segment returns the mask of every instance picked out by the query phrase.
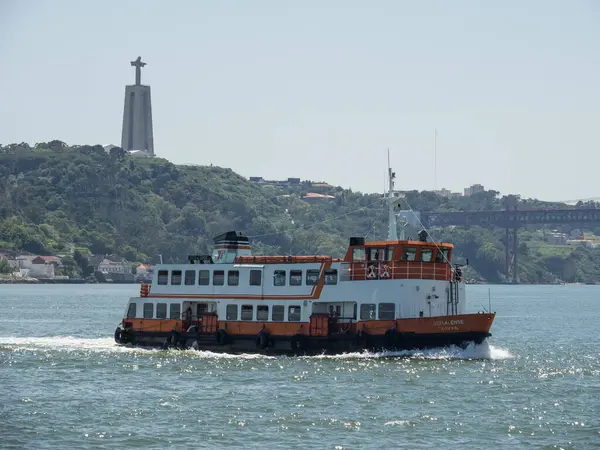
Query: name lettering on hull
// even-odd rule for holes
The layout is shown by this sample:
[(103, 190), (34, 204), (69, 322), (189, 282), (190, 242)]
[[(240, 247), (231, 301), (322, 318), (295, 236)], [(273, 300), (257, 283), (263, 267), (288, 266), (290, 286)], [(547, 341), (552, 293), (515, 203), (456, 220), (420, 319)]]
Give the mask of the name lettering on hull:
[(433, 322), (434, 326), (445, 326), (460, 325), (464, 325), (464, 320), (460, 319), (456, 319), (458, 320), (438, 320)]
[(434, 321), (433, 325), (436, 327), (439, 327), (440, 331), (445, 332), (459, 332), (460, 330), (459, 326), (464, 324), (463, 320), (458, 319), (456, 320), (440, 320)]

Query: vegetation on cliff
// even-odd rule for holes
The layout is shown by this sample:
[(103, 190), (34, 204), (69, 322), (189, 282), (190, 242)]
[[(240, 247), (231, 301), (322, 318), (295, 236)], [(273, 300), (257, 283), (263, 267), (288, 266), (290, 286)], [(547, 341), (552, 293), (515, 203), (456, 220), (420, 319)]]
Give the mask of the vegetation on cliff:
[[(320, 254), (343, 255), (350, 235), (380, 238), (386, 236), (387, 216), (381, 194), (364, 194), (337, 187), (317, 188), (306, 182), (296, 187), (261, 186), (250, 182), (229, 169), (203, 166), (178, 166), (159, 158), (131, 157), (117, 147), (107, 154), (101, 146), (68, 146), (58, 140), (31, 147), (25, 143), (0, 146), (0, 192), (6, 193), (0, 197), (0, 248), (26, 251), (37, 254), (67, 254), (65, 272), (77, 276), (88, 270), (86, 259), (90, 254), (118, 254), (133, 262), (157, 263), (160, 254), (165, 262), (183, 261), (188, 254), (208, 252), (214, 236), (228, 230), (237, 230), (251, 236), (255, 253), (270, 254)], [(519, 253), (521, 280), (526, 282), (579, 281), (586, 282), (600, 280), (600, 250), (546, 245), (543, 240), (548, 227), (532, 227), (521, 233)], [(503, 231), (496, 228), (472, 227), (468, 229), (452, 228), (429, 230), (434, 238), (454, 243), (460, 256), (469, 259), (473, 278), (496, 282), (503, 281), (504, 262)], [(450, 199), (428, 192), (409, 192), (406, 201), (416, 211), (458, 211), (502, 209), (504, 204), (495, 191), (487, 191), (473, 196)], [(326, 189), (335, 199), (303, 199), (305, 193)], [(535, 208), (550, 204), (529, 200), (517, 200), (524, 206)], [(408, 234), (415, 237), (418, 229), (407, 229)], [(571, 232), (575, 227), (561, 227), (560, 231)]]

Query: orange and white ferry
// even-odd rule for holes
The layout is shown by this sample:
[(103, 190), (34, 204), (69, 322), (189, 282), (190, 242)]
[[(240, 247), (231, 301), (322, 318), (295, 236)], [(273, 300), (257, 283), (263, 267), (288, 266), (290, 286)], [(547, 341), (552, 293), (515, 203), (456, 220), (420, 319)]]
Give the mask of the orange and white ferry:
[(495, 313), (467, 313), (464, 283), (460, 266), (452, 265), (453, 244), (427, 241), (427, 231), (422, 231), (418, 240), (397, 239), (394, 206), (397, 201), (393, 189), (394, 174), (390, 171), (390, 189), (386, 197), (389, 204), (389, 231), (387, 240), (367, 242), (361, 237), (351, 237), (345, 256), (339, 259), (328, 256), (253, 256), (248, 237), (233, 231), (216, 236), (212, 255), (190, 255), (186, 264), (157, 264), (151, 284), (142, 284), (140, 295), (129, 300), (124, 316), (115, 333), (116, 343), (149, 346), (188, 348), (226, 352), (256, 352), (276, 354), (305, 354), (338, 353), (360, 350), (398, 350), (481, 343), (489, 336)]

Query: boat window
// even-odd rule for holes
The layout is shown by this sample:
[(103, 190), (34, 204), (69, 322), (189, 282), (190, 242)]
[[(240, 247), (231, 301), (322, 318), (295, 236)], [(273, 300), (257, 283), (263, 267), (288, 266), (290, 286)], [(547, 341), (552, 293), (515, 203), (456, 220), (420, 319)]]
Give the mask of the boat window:
[(159, 270), (158, 273), (158, 284), (161, 285), (167, 285), (168, 283), (168, 271), (166, 270)]
[(436, 262), (443, 263), (448, 263), (448, 249), (438, 249), (436, 256)]
[(393, 303), (379, 303), (378, 318), (380, 320), (390, 320), (395, 318), (395, 304)]
[(363, 320), (374, 320), (375, 318), (376, 308), (376, 304), (361, 304), (360, 309), (360, 319)]
[(242, 305), (241, 308), (241, 320), (246, 320), (248, 321), (253, 320), (253, 305)]
[(268, 313), (269, 308), (268, 305), (258, 305), (257, 308), (257, 320), (260, 321), (268, 321), (268, 317), (269, 317)]
[(366, 257), (365, 254), (365, 248), (363, 247), (359, 247), (361, 248), (354, 248), (353, 251), (353, 261), (365, 261)]
[(385, 260), (385, 249), (381, 248), (370, 248), (369, 250), (368, 248), (369, 258), (367, 258), (371, 261), (380, 261)]
[(433, 250), (431, 249), (422, 248), (421, 251), (421, 261), (424, 262), (431, 262), (432, 260), (432, 258)]
[(404, 261), (414, 261), (416, 257), (416, 248), (412, 247), (404, 247), (403, 250), (401, 260)]
[(288, 306), (288, 321), (300, 321), (301, 319), (301, 307), (298, 305)]
[(235, 286), (239, 285), (239, 271), (235, 270), (232, 270), (228, 271), (228, 285), (233, 286)]
[(127, 315), (128, 318), (135, 318), (136, 316), (136, 303), (133, 303), (133, 302), (129, 304)]
[(213, 285), (216, 286), (220, 286), (224, 285), (224, 271), (222, 270), (217, 270), (213, 271)]
[(388, 247), (386, 253), (386, 261), (392, 261), (393, 257), (393, 255), (394, 247)]
[(275, 270), (274, 272), (274, 276), (273, 280), (274, 286), (285, 286), (286, 272), (285, 270)]
[(325, 283), (323, 284), (329, 285), (333, 285), (337, 284), (337, 269), (327, 269), (329, 270), (325, 270)]
[(186, 270), (185, 273), (185, 282), (184, 280), (185, 285), (195, 285), (196, 271), (194, 270)]
[(177, 320), (181, 318), (181, 305), (178, 303), (171, 303), (170, 306), (170, 319), (174, 319)]
[(209, 306), (205, 303), (200, 303), (198, 304), (197, 305), (197, 314), (195, 315), (199, 316), (207, 311), (208, 307)]
[(318, 283), (320, 274), (320, 270), (318, 269), (310, 269), (306, 271), (306, 285), (315, 285)]
[(209, 270), (200, 270), (199, 273), (198, 284), (201, 285), (209, 285), (210, 279), (210, 274)]
[(167, 315), (167, 304), (165, 303), (158, 303), (156, 309), (156, 318), (159, 319), (165, 319)]
[(293, 286), (297, 286), (302, 285), (302, 270), (290, 270), (290, 285)]
[(153, 318), (154, 314), (154, 313), (153, 309), (154, 305), (153, 303), (144, 303), (143, 308), (143, 318), (149, 318), (149, 319)]
[(250, 283), (248, 283), (252, 286), (261, 286), (262, 284), (262, 272), (259, 270), (250, 270)]
[(272, 310), (272, 321), (275, 321), (280, 322), (284, 321), (284, 306), (282, 305), (273, 305)]
[(173, 270), (171, 276), (171, 285), (181, 285), (182, 279), (182, 271), (180, 270)]
[(238, 309), (236, 304), (230, 304), (226, 306), (226, 320), (237, 320), (238, 313)]

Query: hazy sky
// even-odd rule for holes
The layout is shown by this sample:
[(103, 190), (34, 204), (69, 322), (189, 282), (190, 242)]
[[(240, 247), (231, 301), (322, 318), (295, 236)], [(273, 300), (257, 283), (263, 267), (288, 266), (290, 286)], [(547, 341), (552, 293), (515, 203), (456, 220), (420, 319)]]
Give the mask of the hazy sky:
[(230, 167), (242, 175), (279, 179), (290, 177), (326, 181), (360, 191), (383, 191), (389, 146), (399, 189), (434, 189), (434, 127), (437, 131), (437, 186), (458, 190), (476, 182), (505, 193), (555, 200), (600, 196), (600, 151), (596, 132), (600, 123), (600, 1), (459, 1), (262, 1), (162, 1), (0, 0), (0, 143), (62, 140), (70, 144), (120, 144), (124, 86), (134, 82), (134, 68), (128, 64), (140, 54), (146, 63), (141, 82), (152, 86), (155, 153), (175, 163), (211, 164)]

